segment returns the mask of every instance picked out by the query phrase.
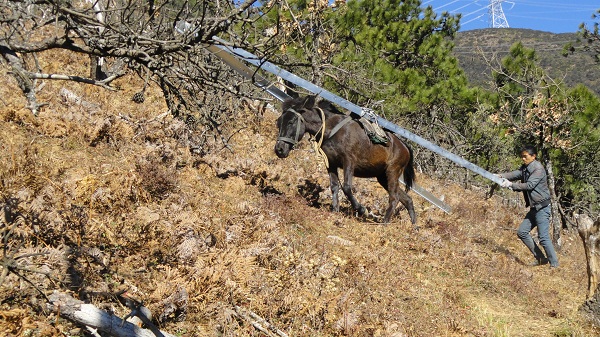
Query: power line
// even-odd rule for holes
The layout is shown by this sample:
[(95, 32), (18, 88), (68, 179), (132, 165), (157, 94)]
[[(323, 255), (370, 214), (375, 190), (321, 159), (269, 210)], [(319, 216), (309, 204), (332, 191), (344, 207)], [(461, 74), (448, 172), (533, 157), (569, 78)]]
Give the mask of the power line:
[(461, 24), (464, 25), (465, 25), (478, 19), (486, 15), (484, 14), (482, 14), (478, 16), (473, 19), (470, 20), (463, 23)]
[(468, 4), (467, 4), (463, 6), (459, 7), (454, 10), (454, 12), (456, 12), (461, 9), (462, 9), (471, 5), (470, 3)]
[(476, 10), (466, 14), (463, 14), (462, 17), (466, 17), (471, 15), (477, 12), (487, 9), (487, 6), (483, 7), (482, 7)]
[(435, 11), (440, 10), (438, 9), (446, 7), (448, 6), (459, 1), (460, 0), (453, 0), (455, 1), (451, 1), (451, 2), (438, 7), (433, 9)]
[(533, 6), (531, 7), (554, 8), (559, 9), (563, 13), (566, 8), (570, 11), (593, 11), (599, 8), (600, 4), (598, 5), (585, 5), (574, 3), (554, 3), (546, 1), (538, 1), (520, 0), (519, 3), (524, 5)]

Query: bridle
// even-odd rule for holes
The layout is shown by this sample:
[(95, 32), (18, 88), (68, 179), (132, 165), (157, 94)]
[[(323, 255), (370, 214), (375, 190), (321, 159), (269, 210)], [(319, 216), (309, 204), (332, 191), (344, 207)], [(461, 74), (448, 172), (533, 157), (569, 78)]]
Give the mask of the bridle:
[(276, 140), (285, 142), (291, 144), (292, 147), (296, 145), (299, 141), (300, 137), (302, 136), (301, 131), (302, 123), (305, 123), (305, 121), (301, 114), (296, 111), (295, 110), (290, 108), (285, 111), (288, 112), (292, 112), (297, 118), (296, 131), (294, 137), (295, 138), (286, 137), (281, 134), (285, 131), (284, 129), (280, 127), (278, 139)]
[[(322, 123), (321, 128), (317, 132), (312, 140), (314, 151), (319, 154), (324, 160), (326, 167), (329, 167), (328, 159), (325, 153), (321, 147), (323, 141), (326, 128), (326, 119), (324, 111), (320, 108), (315, 108), (320, 112)], [(301, 136), (301, 123), (306, 123), (306, 122), (302, 115), (290, 107), (286, 112), (291, 112), (297, 117), (296, 132), (294, 138), (285, 137), (281, 134), (283, 130), (280, 125), (279, 135), (277, 139), (278, 141), (282, 141), (291, 144), (292, 148), (298, 143)], [(349, 116), (348, 116), (335, 126), (330, 132), (328, 139), (332, 137), (336, 133), (346, 124), (353, 119)], [(320, 133), (321, 137), (317, 142), (316, 135)]]
[[(294, 146), (298, 143), (301, 136), (301, 123), (306, 123), (306, 122), (302, 115), (295, 110), (290, 108), (285, 111), (288, 112), (292, 112), (297, 118), (296, 130), (294, 138), (286, 137), (283, 134), (282, 136), (283, 130), (280, 126), (279, 134), (277, 140), (285, 142), (290, 144)], [(324, 135), (326, 128), (326, 118), (324, 112), (321, 108), (315, 108), (320, 112), (322, 123), (321, 127), (316, 134), (321, 134), (319, 141), (314, 140), (318, 144), (319, 148), (324, 139)], [(327, 138), (331, 138), (346, 124), (352, 120), (351, 116), (347, 116), (347, 117), (337, 124), (330, 132)]]

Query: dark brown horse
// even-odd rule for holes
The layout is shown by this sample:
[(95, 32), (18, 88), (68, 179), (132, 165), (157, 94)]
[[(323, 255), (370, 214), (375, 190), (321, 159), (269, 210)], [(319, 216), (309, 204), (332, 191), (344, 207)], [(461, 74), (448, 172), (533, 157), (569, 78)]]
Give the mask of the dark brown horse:
[[(343, 169), (344, 181), (341, 187), (354, 209), (362, 216), (366, 211), (365, 207), (361, 205), (353, 195), (352, 186), (353, 177), (376, 177), (380, 185), (384, 187), (389, 195), (389, 204), (384, 217), (384, 224), (389, 222), (399, 201), (405, 206), (409, 213), (412, 223), (416, 224), (416, 217), (411, 197), (406, 193), (411, 187), (415, 177), (412, 150), (393, 134), (387, 133), (390, 140), (387, 145), (374, 144), (364, 130), (360, 123), (352, 118), (343, 114), (334, 106), (326, 101), (321, 101), (316, 105), (314, 95), (285, 100), (282, 106), (283, 113), (277, 120), (279, 134), (274, 150), (278, 157), (286, 158), (294, 145), (300, 141), (305, 133), (309, 133), (317, 140), (322, 139), (321, 149), (327, 157), (331, 191), (333, 200), (332, 207), (335, 211), (339, 211), (338, 193), (340, 188), (338, 169)], [(406, 190), (401, 189), (399, 179), (403, 174)]]

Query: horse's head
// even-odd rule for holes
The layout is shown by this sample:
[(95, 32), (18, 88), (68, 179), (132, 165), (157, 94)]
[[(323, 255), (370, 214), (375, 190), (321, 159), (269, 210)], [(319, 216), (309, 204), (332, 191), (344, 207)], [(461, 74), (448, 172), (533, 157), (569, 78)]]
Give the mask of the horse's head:
[(292, 149), (302, 138), (305, 132), (305, 122), (300, 112), (290, 108), (283, 113), (277, 120), (277, 125), (279, 130), (279, 134), (275, 146), (274, 151), (279, 158), (286, 158)]
[(288, 100), (283, 103), (283, 113), (277, 120), (277, 125), (279, 132), (276, 144), (274, 150), (277, 156), (281, 158), (286, 158), (292, 149), (302, 138), (306, 130), (305, 120), (301, 114), (313, 108), (315, 101), (314, 96), (307, 96), (309, 97), (304, 97)]

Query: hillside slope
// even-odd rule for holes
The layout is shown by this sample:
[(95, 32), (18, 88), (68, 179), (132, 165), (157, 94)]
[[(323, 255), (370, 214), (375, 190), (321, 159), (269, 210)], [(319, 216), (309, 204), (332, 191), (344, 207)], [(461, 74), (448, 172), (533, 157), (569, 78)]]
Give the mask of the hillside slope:
[[(163, 330), (182, 336), (263, 336), (236, 312), (236, 306), (252, 311), (291, 336), (591, 336), (600, 333), (579, 314), (578, 307), (584, 302), (587, 280), (583, 248), (576, 234), (565, 231), (560, 270), (524, 265), (530, 258), (514, 231), (525, 211), (519, 195), (504, 191), (486, 201), (484, 190), (470, 190), (418, 174), (418, 184), (442, 197), (454, 210), (447, 215), (413, 194), (420, 230), (415, 232), (404, 209), (388, 226), (353, 216), (344, 198), (341, 213), (331, 213), (326, 169), (305, 140), (287, 160), (278, 159), (273, 153), (276, 111), (254, 109), (240, 102), (235, 103), (238, 123), (226, 129), (227, 148), (218, 140), (204, 157), (191, 153), (187, 141), (195, 131), (167, 114), (158, 90), (149, 87), (144, 104), (134, 104), (130, 99), (144, 84), (131, 76), (118, 81), (122, 90), (115, 93), (96, 88), (63, 82), (48, 82), (38, 96), (49, 104), (37, 118), (24, 109), (25, 101), (5, 68), (0, 68), (0, 172), (4, 255), (17, 258), (22, 278), (10, 272), (0, 287), (0, 330), (7, 335), (47, 336), (82, 335), (86, 332), (45, 309), (44, 295), (59, 289), (124, 317), (129, 311), (107, 294), (123, 290), (144, 301)], [(382, 214), (387, 204), (387, 194), (371, 179), (356, 179), (356, 195), (374, 214)], [(70, 62), (66, 73), (85, 73), (86, 62)], [(70, 100), (61, 89), (72, 91), (80, 100)], [(52, 276), (53, 280), (31, 269), (36, 268)], [(41, 58), (47, 62), (67, 56)]]
[(507, 55), (510, 48), (513, 44), (520, 41), (527, 48), (535, 49), (539, 59), (539, 64), (552, 77), (558, 81), (563, 81), (567, 86), (572, 87), (578, 84), (584, 84), (600, 96), (600, 65), (596, 64), (592, 56), (582, 52), (573, 54), (566, 57), (561, 54), (565, 45), (570, 42), (575, 43), (577, 34), (571, 33), (558, 34), (526, 29), (489, 29), (472, 30), (458, 33), (455, 42), (454, 54), (459, 60), (459, 64), (465, 71), (470, 82), (474, 85), (490, 87), (492, 68), (499, 68), (501, 58)]

